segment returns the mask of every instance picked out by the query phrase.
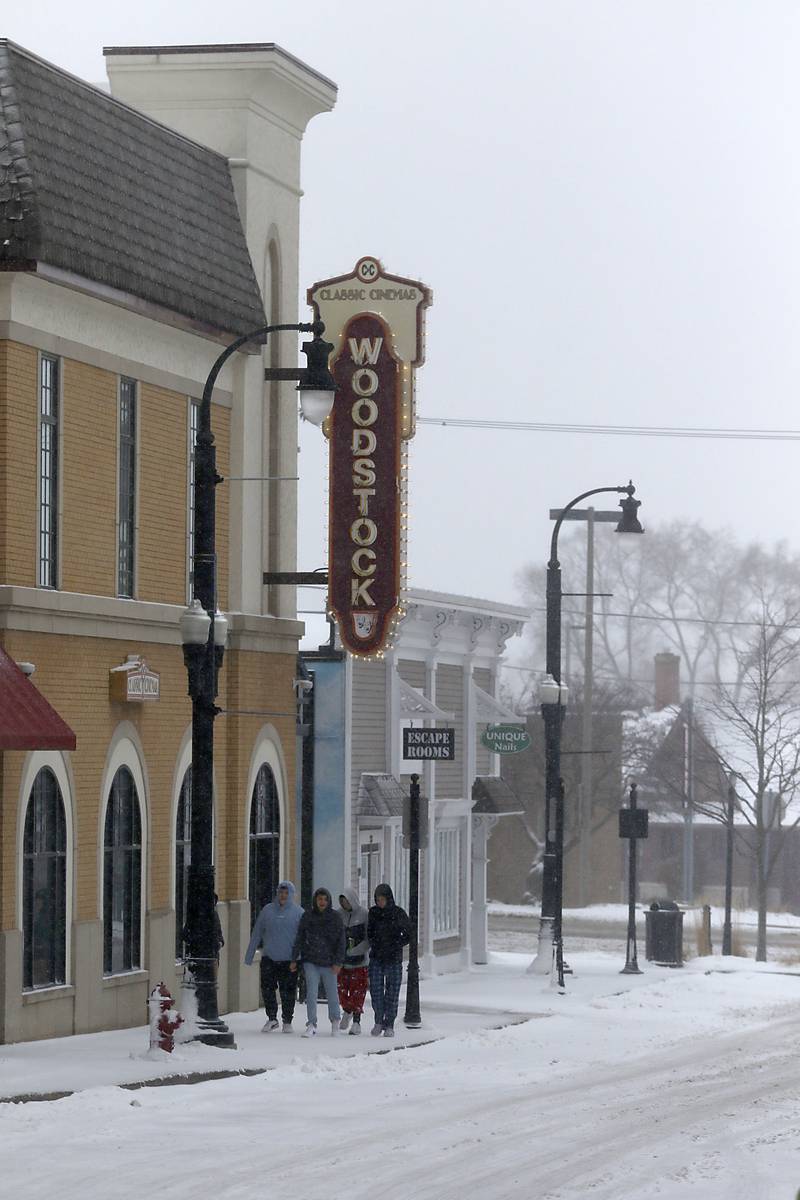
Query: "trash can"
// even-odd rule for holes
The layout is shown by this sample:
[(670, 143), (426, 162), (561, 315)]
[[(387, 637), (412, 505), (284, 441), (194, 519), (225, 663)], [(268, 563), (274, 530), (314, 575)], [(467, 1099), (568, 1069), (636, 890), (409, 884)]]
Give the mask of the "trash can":
[(646, 959), (658, 965), (677, 967), (683, 967), (682, 948), (682, 935), (683, 913), (674, 901), (653, 901), (645, 914), (646, 922)]

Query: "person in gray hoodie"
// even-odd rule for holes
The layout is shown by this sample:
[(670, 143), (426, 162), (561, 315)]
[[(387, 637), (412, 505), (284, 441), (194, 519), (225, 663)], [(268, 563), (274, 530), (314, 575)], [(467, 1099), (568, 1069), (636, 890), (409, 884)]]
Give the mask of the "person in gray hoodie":
[(294, 902), (296, 890), (293, 882), (286, 880), (279, 883), (275, 899), (263, 907), (257, 917), (245, 956), (245, 965), (251, 965), (257, 949), (261, 948), (260, 976), (262, 993), (267, 1020), (261, 1032), (271, 1032), (278, 1029), (276, 988), (280, 995), (281, 1011), (284, 1033), (291, 1034), (297, 987), (297, 974), (290, 970), (293, 948), (304, 909)]
[(346, 938), (346, 954), (338, 979), (338, 994), (343, 1013), (340, 1024), (342, 1030), (349, 1028), (350, 1035), (359, 1035), (361, 1031), (361, 1020), (368, 984), (368, 962), (369, 944), (367, 938), (367, 911), (361, 906), (356, 888), (345, 887), (339, 897), (340, 907), (336, 910), (344, 925)]

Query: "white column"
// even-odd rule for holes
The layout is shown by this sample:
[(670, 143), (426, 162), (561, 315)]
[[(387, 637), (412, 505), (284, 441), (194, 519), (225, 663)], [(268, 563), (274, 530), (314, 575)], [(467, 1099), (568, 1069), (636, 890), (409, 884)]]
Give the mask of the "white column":
[(424, 924), (422, 943), (422, 960), (425, 974), (431, 975), (435, 973), (434, 938), (434, 922), (433, 918), (434, 902), (435, 840), (436, 818), (436, 803), (432, 798), (429, 802), (429, 835), (428, 846), (424, 856), (425, 887)]
[(488, 845), (490, 832), (497, 820), (494, 816), (479, 814), (472, 816), (472, 906), (471, 914), (472, 962), (476, 964), (486, 964), (488, 960), (488, 922), (487, 887)]
[[(420, 905), (420, 935), (421, 957), (425, 972), (432, 975), (434, 968), (433, 939), (433, 891), (435, 856), (435, 805), (436, 787), (435, 766), (434, 762), (424, 762), (423, 767), (423, 793), (428, 797), (429, 827), (429, 837), (428, 848), (422, 857), (420, 868), (424, 873), (425, 885), (423, 893), (424, 902)], [(430, 655), (426, 661), (425, 697), (436, 704), (436, 681), (437, 663), (435, 655)], [(432, 727), (434, 722), (425, 722), (426, 727)]]
[(476, 774), (476, 707), (473, 686), (473, 664), (471, 660), (465, 659), (462, 668), (463, 692), (463, 794), (465, 800), (470, 801), (472, 796), (472, 788)]
[(473, 683), (473, 663), (471, 659), (465, 659), (462, 666), (464, 723), (463, 728), (464, 751), (463, 758), (463, 793), (468, 812), (464, 820), (465, 839), (464, 858), (461, 864), (462, 893), (463, 899), (461, 908), (462, 948), (462, 961), (465, 968), (472, 960), (472, 933), (473, 925), (471, 915), (473, 899), (471, 892), (472, 870), (472, 843), (473, 825), (470, 812), (472, 805), (472, 790), (476, 774), (476, 707)]

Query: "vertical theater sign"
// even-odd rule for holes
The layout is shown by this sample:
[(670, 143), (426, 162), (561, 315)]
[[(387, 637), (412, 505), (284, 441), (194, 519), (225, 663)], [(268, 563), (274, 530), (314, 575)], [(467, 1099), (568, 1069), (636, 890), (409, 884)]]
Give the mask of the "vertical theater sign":
[(330, 444), (329, 564), (328, 607), (337, 620), (342, 645), (355, 655), (378, 656), (389, 643), (399, 612), (405, 576), (405, 551), (407, 514), (407, 443), (415, 431), (414, 372), (424, 359), (424, 311), (431, 303), (431, 291), (419, 282), (386, 274), (377, 258), (361, 258), (351, 274), (319, 282), (309, 289), (308, 298), (335, 348), (330, 364), (336, 383), (334, 406), (325, 428)]

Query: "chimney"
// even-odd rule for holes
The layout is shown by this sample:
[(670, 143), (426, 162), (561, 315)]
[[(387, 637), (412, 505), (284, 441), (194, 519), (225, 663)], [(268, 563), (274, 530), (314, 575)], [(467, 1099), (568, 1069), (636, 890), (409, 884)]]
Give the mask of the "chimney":
[(655, 654), (654, 665), (654, 684), (655, 710), (659, 711), (669, 706), (680, 706), (680, 659), (679, 655), (669, 652), (663, 652)]

